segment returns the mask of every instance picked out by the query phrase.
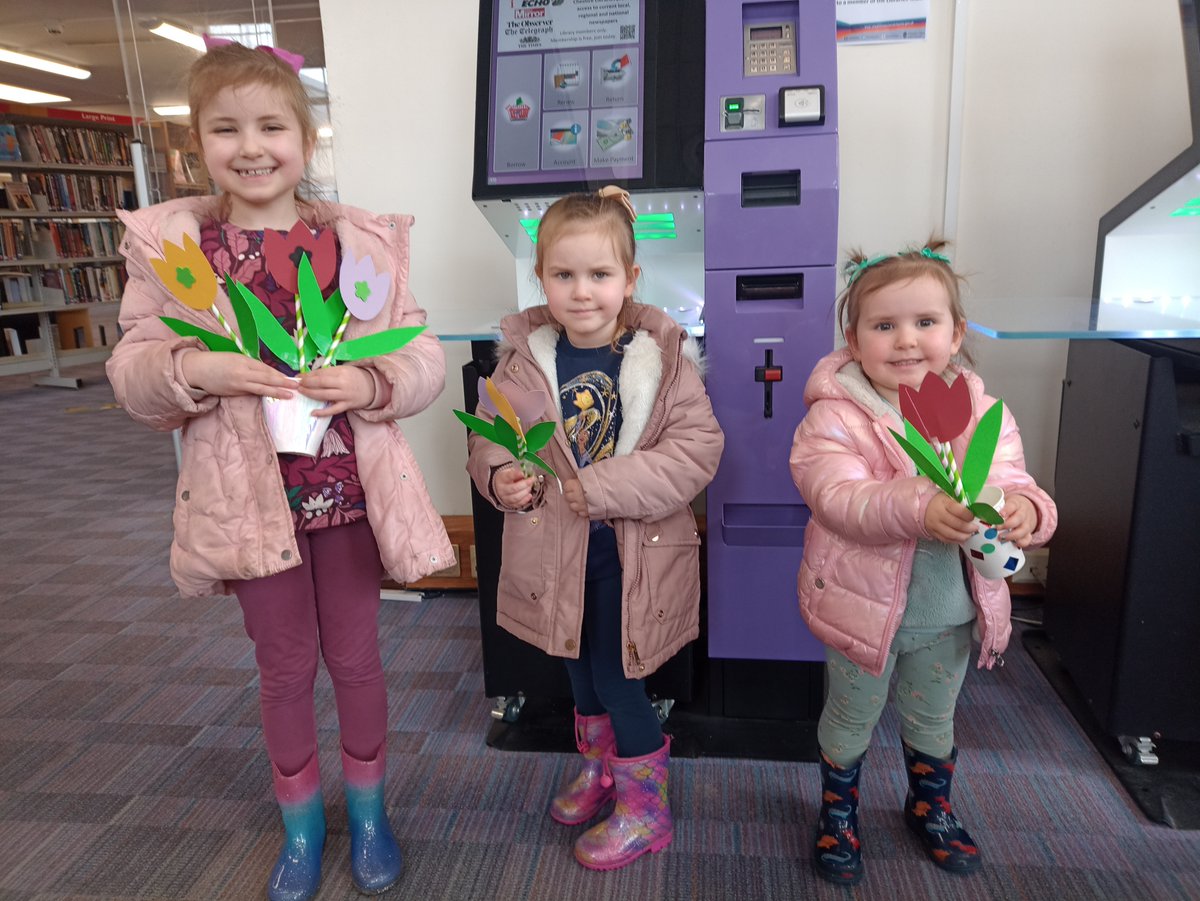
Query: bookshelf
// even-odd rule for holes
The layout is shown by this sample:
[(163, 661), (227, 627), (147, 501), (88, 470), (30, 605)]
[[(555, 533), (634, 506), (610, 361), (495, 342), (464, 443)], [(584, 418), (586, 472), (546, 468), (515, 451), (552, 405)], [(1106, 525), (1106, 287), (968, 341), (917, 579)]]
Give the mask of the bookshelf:
[(81, 380), (61, 374), (61, 367), (105, 360), (119, 337), (117, 315), (125, 278), (124, 262), (118, 251), (122, 232), (115, 210), (135, 206), (130, 148), (133, 122), (128, 117), (0, 103), (0, 375), (43, 372), (36, 384), (79, 388)]
[(209, 179), (200, 154), (196, 149), (188, 127), (173, 122), (159, 121), (148, 126), (153, 149), (150, 168), (161, 200), (211, 193)]

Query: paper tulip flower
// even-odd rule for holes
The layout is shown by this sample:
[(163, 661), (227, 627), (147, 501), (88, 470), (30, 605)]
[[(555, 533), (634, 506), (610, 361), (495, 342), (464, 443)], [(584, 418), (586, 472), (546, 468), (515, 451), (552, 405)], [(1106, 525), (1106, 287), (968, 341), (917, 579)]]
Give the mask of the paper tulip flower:
[(184, 234), (182, 247), (165, 240), (163, 244), (163, 259), (151, 259), (151, 265), (169, 291), (179, 300), (191, 309), (203, 311), (211, 307), (217, 294), (217, 280), (203, 252), (190, 235)]
[(390, 295), (392, 283), (390, 276), (387, 272), (377, 273), (371, 256), (365, 256), (359, 260), (355, 260), (352, 255), (345, 253), (339, 274), (339, 285), (343, 301), (349, 314), (360, 320), (369, 320), (375, 317), (384, 307)]
[[(398, 350), (424, 331), (426, 326), (391, 328), (347, 341), (342, 340), (349, 317), (338, 288), (325, 299), (308, 253), (301, 253), (294, 276), (297, 295), (297, 330), (289, 335), (269, 308), (242, 283), (226, 277), (226, 292), (237, 319), (238, 331), (233, 330), (214, 302), (217, 294), (216, 277), (199, 247), (186, 235), (183, 249), (166, 242), (163, 260), (151, 262), (170, 292), (196, 310), (211, 309), (229, 337), (213, 333), (191, 323), (162, 315), (161, 320), (179, 334), (200, 339), (210, 350), (242, 353), (260, 360), (260, 342), (296, 372), (377, 356)], [(199, 305), (205, 293), (195, 286), (210, 283), (206, 303)], [(378, 276), (391, 281), (386, 272)], [(388, 293), (380, 291), (385, 301)]]
[(298, 276), (302, 257), (308, 259), (320, 290), (325, 290), (332, 282), (335, 272), (337, 253), (334, 232), (330, 229), (324, 229), (317, 238), (302, 221), (298, 221), (285, 236), (276, 230), (268, 229), (264, 231), (262, 247), (268, 270), (278, 285), (293, 294), (298, 292)]
[(949, 443), (969, 426), (972, 410), (968, 385), (961, 373), (949, 387), (936, 373), (927, 373), (919, 390), (902, 385), (899, 390), (905, 435), (890, 430), (903, 450), (913, 461), (919, 472), (929, 477), (939, 489), (966, 506), (980, 519), (992, 525), (1000, 525), (1004, 520), (991, 506), (973, 501), (986, 481), (998, 442), (1003, 413), (1002, 401), (998, 401), (982, 415), (969, 443), (960, 474)]
[(452, 410), (456, 417), (470, 430), (506, 449), (514, 456), (526, 476), (533, 474), (531, 466), (536, 466), (544, 470), (557, 480), (556, 472), (536, 455), (553, 437), (556, 425), (554, 421), (541, 422), (526, 430), (525, 423), (544, 415), (548, 401), (546, 393), (537, 389), (526, 391), (511, 389), (507, 395), (498, 388), (490, 378), (480, 378), (479, 383), (480, 410), (494, 417), (491, 422), (459, 410)]

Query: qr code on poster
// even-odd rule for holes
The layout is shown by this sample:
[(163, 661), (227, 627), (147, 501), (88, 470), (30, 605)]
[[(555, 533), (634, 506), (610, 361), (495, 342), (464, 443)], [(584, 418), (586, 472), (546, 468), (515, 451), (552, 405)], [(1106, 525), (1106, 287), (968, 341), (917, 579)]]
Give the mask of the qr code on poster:
[(634, 24), (620, 25), (620, 40), (632, 40), (636, 39), (636, 30), (637, 26)]

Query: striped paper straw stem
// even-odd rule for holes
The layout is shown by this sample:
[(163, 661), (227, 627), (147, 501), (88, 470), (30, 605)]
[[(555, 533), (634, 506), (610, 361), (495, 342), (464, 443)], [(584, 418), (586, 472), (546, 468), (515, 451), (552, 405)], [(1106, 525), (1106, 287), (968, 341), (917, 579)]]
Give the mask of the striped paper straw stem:
[(301, 301), (298, 294), (295, 300), (296, 324), (295, 332), (298, 354), (298, 371), (301, 373), (305, 372), (306, 367), (305, 350), (305, 333)]
[(218, 308), (215, 303), (210, 308), (220, 324), (235, 343), (240, 353), (245, 355), (249, 355), (244, 346), (239, 334), (233, 329)]
[(335, 353), (341, 341), (351, 316), (350, 312), (347, 310), (344, 314), (341, 322), (332, 340), (329, 348), (324, 360), (321, 364), (322, 368), (329, 366), (334, 362), (335, 357)]
[(966, 497), (955, 459), (949, 442), (938, 442), (937, 447), (940, 459), (950, 481), (955, 490), (956, 499), (965, 505), (969, 505), (971, 500)]
[(523, 430), (517, 431), (517, 441), (518, 461), (521, 469), (524, 476), (529, 477), (532, 473), (532, 465), (526, 459), (528, 448), (527, 442)]

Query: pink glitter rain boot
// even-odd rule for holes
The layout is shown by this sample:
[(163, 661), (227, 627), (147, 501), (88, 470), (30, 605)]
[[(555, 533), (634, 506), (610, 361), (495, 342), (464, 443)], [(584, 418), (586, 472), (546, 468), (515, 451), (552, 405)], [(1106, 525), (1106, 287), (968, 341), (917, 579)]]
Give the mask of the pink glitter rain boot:
[(615, 739), (609, 715), (584, 716), (575, 711), (575, 731), (577, 748), (584, 757), (583, 768), (576, 778), (552, 801), (549, 812), (552, 819), (564, 825), (579, 825), (594, 817), (614, 794), (613, 779), (608, 770), (607, 761), (615, 751)]
[(609, 764), (615, 784), (617, 801), (612, 816), (582, 834), (575, 844), (575, 856), (582, 865), (590, 869), (609, 870), (625, 866), (648, 852), (656, 852), (667, 846), (673, 838), (673, 828), (668, 796), (668, 772), (670, 737), (664, 735), (664, 743), (659, 749), (642, 757), (628, 758), (610, 757)]

